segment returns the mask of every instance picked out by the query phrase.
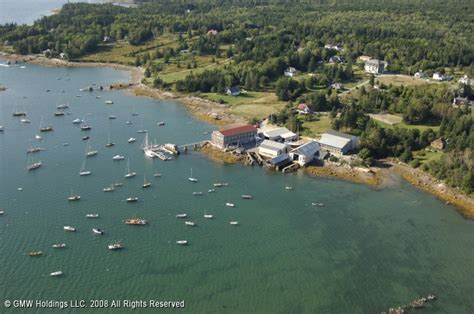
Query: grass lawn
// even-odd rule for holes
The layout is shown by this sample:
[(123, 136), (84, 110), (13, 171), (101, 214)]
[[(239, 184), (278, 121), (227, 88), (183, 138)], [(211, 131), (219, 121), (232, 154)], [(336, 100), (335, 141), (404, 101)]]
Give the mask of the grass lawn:
[(419, 129), (421, 133), (422, 132), (425, 130), (430, 128), (434, 130), (434, 131), (438, 131), (439, 130), (439, 126), (433, 125), (427, 125), (423, 124), (417, 125), (411, 125), (401, 122), (403, 123), (399, 123), (392, 125), (381, 121), (375, 120), (381, 127), (386, 128), (392, 128), (397, 127), (411, 129)]
[(435, 151), (422, 150), (413, 152), (414, 159), (415, 158), (419, 159), (422, 164), (433, 160), (439, 160), (443, 154), (442, 152)]
[[(165, 69), (158, 74), (162, 80), (167, 83), (173, 83), (184, 78), (191, 73), (197, 74), (202, 72), (205, 70), (210, 70), (215, 68), (222, 67), (230, 62), (230, 59), (219, 59), (215, 58), (216, 62), (212, 62), (212, 56), (196, 56), (185, 61), (180, 60), (181, 66), (180, 68), (177, 67), (177, 63), (173, 59), (171, 64), (165, 66)], [(187, 62), (191, 62), (192, 58), (196, 61), (198, 67), (193, 69), (187, 69), (186, 66)]]
[(274, 92), (246, 92), (236, 96), (230, 96), (213, 93), (202, 93), (200, 96), (216, 102), (221, 100), (231, 107), (232, 112), (249, 120), (253, 118), (263, 119), (273, 113), (277, 112), (285, 106), (285, 102), (278, 101)]
[(321, 134), (325, 132), (329, 129), (331, 129), (331, 123), (330, 118), (328, 115), (324, 115), (317, 118), (320, 120), (316, 121), (309, 121), (309, 122), (304, 120), (304, 116), (299, 119), (303, 122), (303, 127), (302, 134), (306, 136), (310, 136), (313, 137)]
[(375, 82), (382, 83), (387, 86), (391, 84), (394, 86), (402, 86), (400, 85), (409, 86), (416, 86), (429, 84), (430, 82), (423, 79), (415, 79), (414, 77), (406, 75), (382, 75), (375, 78)]

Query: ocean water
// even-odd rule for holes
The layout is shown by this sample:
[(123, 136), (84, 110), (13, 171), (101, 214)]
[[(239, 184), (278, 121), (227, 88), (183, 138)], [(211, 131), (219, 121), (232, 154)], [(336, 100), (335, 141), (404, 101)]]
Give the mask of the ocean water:
[(8, 23), (27, 24), (31, 25), (36, 20), (44, 16), (52, 15), (52, 10), (61, 8), (63, 4), (70, 2), (78, 2), (101, 3), (106, 2), (106, 0), (0, 0), (0, 24)]
[[(312, 177), (300, 172), (284, 175), (250, 167), (218, 164), (195, 152), (184, 154), (171, 161), (149, 160), (139, 148), (144, 136), (136, 131), (147, 128), (150, 138), (159, 143), (185, 144), (208, 138), (214, 126), (193, 119), (182, 106), (174, 102), (131, 96), (123, 91), (83, 92), (78, 90), (91, 84), (101, 85), (128, 81), (128, 73), (104, 68), (53, 68), (27, 64), (0, 68), (0, 83), (9, 89), (0, 93), (0, 123), (6, 130), (0, 134), (0, 207), (6, 211), (0, 218), (0, 312), (7, 312), (2, 303), (4, 299), (67, 300), (113, 299), (142, 300), (185, 300), (186, 312), (197, 313), (248, 312), (271, 313), (378, 313), (391, 307), (405, 304), (422, 295), (434, 292), (439, 299), (427, 306), (426, 313), (472, 313), (474, 309), (473, 222), (462, 218), (454, 209), (402, 181), (382, 190), (336, 180)], [(32, 156), (43, 163), (42, 168), (27, 172), (27, 148), (34, 146), (46, 149)], [(87, 177), (78, 176), (88, 145), (99, 150), (98, 155), (87, 159), (86, 166), (93, 174)], [(126, 162), (111, 160), (116, 153), (130, 158), (130, 169), (138, 173), (135, 178), (124, 180)], [(127, 226), (123, 221), (134, 216), (147, 219), (149, 224), (142, 227)], [(43, 141), (35, 140), (41, 120), (43, 125), (52, 124), (55, 131), (43, 135)], [(76, 118), (84, 118), (93, 128), (88, 133), (70, 123)], [(13, 110), (26, 111), (32, 123), (26, 125), (11, 115)], [(55, 118), (56, 104), (70, 103), (69, 115)], [(198, 226), (186, 227), (183, 220), (174, 218), (177, 213), (186, 213)], [(126, 248), (121, 251), (109, 251), (107, 245), (119, 239)], [(118, 180), (125, 184), (111, 193), (104, 193), (102, 189)], [(214, 182), (229, 182), (229, 187), (217, 188), (215, 193), (207, 193)], [(71, 190), (83, 197), (80, 202), (67, 202)], [(151, 189), (140, 189), (145, 173), (152, 184)], [(137, 196), (141, 200), (134, 204), (123, 202), (128, 196)], [(51, 244), (65, 242), (68, 248), (61, 250), (51, 248)], [(78, 228), (74, 234), (63, 231), (64, 224)], [(43, 256), (35, 258), (27, 255), (34, 250), (44, 251)], [(66, 274), (54, 279), (47, 274), (59, 270)], [(105, 235), (95, 236), (91, 228), (103, 228)], [(85, 219), (86, 213), (99, 213), (99, 219)], [(113, 148), (105, 148), (109, 135), (116, 144)], [(187, 247), (176, 245), (175, 240), (189, 240)], [(242, 193), (254, 195), (252, 200), (241, 200)], [(191, 167), (198, 183), (189, 182)], [(203, 213), (214, 214), (214, 220), (203, 219)], [(92, 138), (88, 144), (81, 139), (86, 133)], [(239, 220), (240, 226), (230, 226), (230, 220)], [(224, 206), (229, 201), (236, 203), (234, 209)], [(138, 138), (134, 144), (126, 143), (129, 137)], [(195, 191), (204, 191), (204, 196), (192, 196)], [(163, 174), (161, 178), (152, 177), (156, 170)], [(312, 206), (311, 202), (322, 202), (325, 206)], [(107, 106), (103, 101), (111, 99), (115, 103)], [(108, 311), (91, 308), (91, 313)], [(165, 121), (165, 126), (157, 126), (157, 121)], [(117, 116), (116, 120), (108, 120), (109, 115)]]

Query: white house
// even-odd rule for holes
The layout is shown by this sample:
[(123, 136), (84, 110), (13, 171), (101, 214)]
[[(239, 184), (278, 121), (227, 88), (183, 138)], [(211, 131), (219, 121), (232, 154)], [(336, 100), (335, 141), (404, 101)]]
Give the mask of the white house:
[(465, 85), (470, 85), (471, 83), (470, 78), (466, 75), (465, 75), (457, 81), (460, 82), (458, 83)]
[(293, 67), (288, 67), (284, 72), (284, 76), (291, 77), (297, 76), (296, 75), (300, 72), (297, 70)]
[(426, 77), (425, 73), (421, 70), (419, 71), (418, 71), (414, 74), (414, 78), (419, 79), (424, 78)]
[(299, 104), (296, 110), (299, 114), (306, 114), (304, 115), (312, 113), (311, 109), (306, 105), (308, 104), (302, 103), (300, 104)]
[(279, 155), (288, 153), (288, 145), (286, 144), (273, 141), (269, 140), (264, 140), (260, 145), (258, 148), (258, 153), (261, 155), (265, 157), (272, 158), (279, 156)]
[(226, 89), (226, 94), (230, 96), (239, 96), (241, 92), (240, 88), (238, 86), (234, 86)]
[(375, 74), (380, 74), (384, 72), (385, 64), (385, 62), (376, 59), (372, 59), (367, 61), (366, 60), (364, 68), (365, 72)]
[(332, 130), (330, 130), (323, 134), (318, 142), (320, 146), (320, 150), (323, 151), (328, 152), (332, 154), (337, 156), (341, 156), (346, 153), (353, 150), (357, 149), (360, 143), (359, 138), (355, 136), (339, 132)]
[(432, 79), (435, 80), (439, 81), (443, 81), (447, 80), (447, 77), (445, 75), (438, 72), (434, 72), (436, 73), (433, 73)]
[(319, 153), (320, 147), (319, 145), (316, 141), (312, 140), (308, 142), (292, 150), (291, 150), (289, 154), (291, 159), (296, 162), (302, 166), (306, 165), (313, 160), (317, 153)]

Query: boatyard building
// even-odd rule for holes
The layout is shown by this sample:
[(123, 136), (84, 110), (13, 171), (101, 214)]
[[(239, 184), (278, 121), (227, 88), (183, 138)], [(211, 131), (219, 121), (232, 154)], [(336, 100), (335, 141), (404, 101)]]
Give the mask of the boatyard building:
[(339, 132), (332, 130), (330, 130), (323, 134), (318, 142), (320, 146), (320, 150), (323, 151), (328, 152), (333, 155), (341, 156), (357, 149), (359, 145), (359, 138), (355, 136)]
[(255, 142), (256, 137), (257, 133), (257, 128), (252, 125), (243, 125), (241, 126), (213, 131), (212, 136), (212, 144), (222, 149), (234, 146), (238, 146), (246, 144)]
[(304, 166), (311, 162), (319, 152), (320, 148), (319, 144), (315, 141), (312, 140), (290, 151), (289, 155), (291, 159), (292, 160), (296, 162), (301, 166)]
[(264, 140), (260, 145), (258, 148), (258, 153), (263, 156), (265, 157), (272, 158), (276, 157), (280, 155), (288, 153), (288, 145), (286, 144), (273, 141), (269, 140)]

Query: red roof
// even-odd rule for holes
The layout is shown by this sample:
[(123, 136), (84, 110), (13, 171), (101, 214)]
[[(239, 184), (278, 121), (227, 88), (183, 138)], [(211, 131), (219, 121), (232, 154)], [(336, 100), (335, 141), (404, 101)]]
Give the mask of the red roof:
[(257, 130), (255, 126), (253, 125), (244, 125), (240, 126), (226, 129), (222, 129), (218, 131), (225, 136), (232, 136), (244, 133), (253, 132), (254, 132)]

